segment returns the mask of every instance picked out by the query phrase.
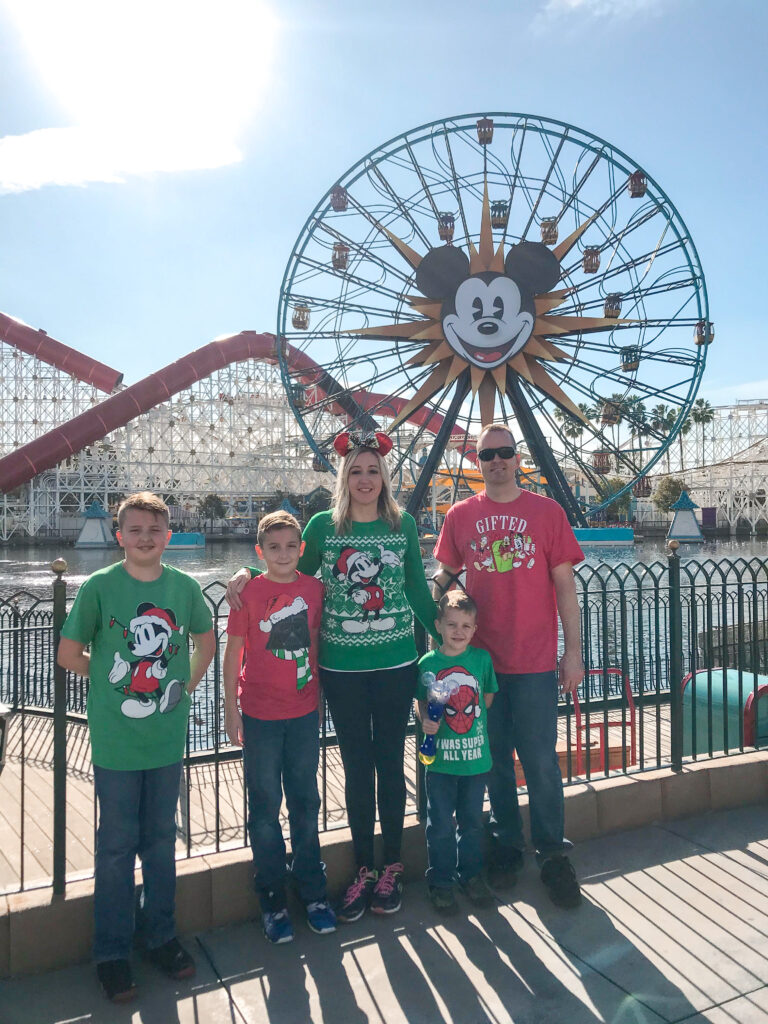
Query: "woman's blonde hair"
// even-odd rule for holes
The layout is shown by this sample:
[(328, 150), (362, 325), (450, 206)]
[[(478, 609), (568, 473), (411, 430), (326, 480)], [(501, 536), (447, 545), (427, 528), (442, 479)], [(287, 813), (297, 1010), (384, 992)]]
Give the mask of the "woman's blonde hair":
[(385, 459), (374, 449), (362, 447), (344, 457), (341, 462), (340, 470), (336, 477), (334, 492), (331, 505), (332, 511), (332, 518), (337, 536), (349, 532), (351, 521), (349, 483), (349, 476), (352, 468), (361, 453), (368, 452), (376, 457), (382, 482), (382, 487), (378, 500), (378, 517), (388, 523), (392, 531), (399, 530), (403, 513), (393, 496), (390, 472)]

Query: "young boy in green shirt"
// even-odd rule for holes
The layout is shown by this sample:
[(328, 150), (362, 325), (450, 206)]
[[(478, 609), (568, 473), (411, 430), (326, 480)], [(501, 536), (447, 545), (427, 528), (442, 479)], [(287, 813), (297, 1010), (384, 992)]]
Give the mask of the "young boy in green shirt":
[[(94, 955), (98, 978), (109, 1000), (125, 1003), (136, 995), (130, 963), (134, 929), (134, 868), (137, 854), (143, 863), (142, 936), (148, 959), (175, 980), (195, 974), (195, 962), (175, 937), (175, 818), (191, 693), (199, 683), (216, 650), (211, 615), (196, 580), (160, 561), (170, 538), (168, 506), (148, 491), (128, 497), (118, 509), (118, 542), (125, 552), (124, 560), (94, 573), (82, 584), (62, 631), (57, 662), (65, 669), (90, 678), (87, 709), (99, 816), (95, 858), (94, 917)], [(194, 653), (189, 657), (189, 636), (194, 642)]]
[[(435, 759), (426, 769), (427, 814), (426, 836), (428, 855), (427, 877), (429, 897), (435, 908), (444, 913), (455, 911), (454, 883), (457, 879), (468, 898), (476, 905), (488, 905), (495, 900), (483, 877), (483, 804), (487, 774), (492, 764), (487, 736), (486, 712), (498, 687), (490, 656), (486, 651), (469, 646), (477, 627), (477, 606), (464, 591), (453, 590), (440, 599), (435, 626), (442, 639), (439, 649), (426, 654), (419, 660), (418, 711), (425, 735), (436, 735)], [(427, 709), (432, 679), (439, 681), (450, 695), (439, 722), (430, 719)]]

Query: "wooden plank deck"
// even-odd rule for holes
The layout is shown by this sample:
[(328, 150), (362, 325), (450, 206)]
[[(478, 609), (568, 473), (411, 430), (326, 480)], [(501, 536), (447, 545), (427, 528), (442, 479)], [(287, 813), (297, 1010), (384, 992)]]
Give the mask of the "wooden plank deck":
[[(6, 765), (0, 776), (0, 893), (50, 884), (52, 871), (53, 799), (53, 723), (50, 717), (26, 712), (11, 717)], [(247, 844), (241, 760), (191, 766), (189, 773), (189, 817), (191, 825), (187, 836), (184, 790), (178, 818), (177, 857), (238, 846)], [(78, 721), (67, 725), (67, 872), (69, 877), (88, 876), (93, 868), (95, 817), (92, 772), (86, 724)], [(344, 774), (337, 746), (327, 746), (322, 758), (317, 782), (321, 795), (320, 829), (327, 830), (346, 825)], [(637, 748), (643, 760), (631, 771), (669, 763), (669, 706), (655, 707), (646, 707), (638, 718)], [(407, 814), (416, 812), (415, 760), (415, 738), (409, 735), (406, 742)], [(565, 720), (561, 720), (559, 745), (566, 746)], [(593, 761), (593, 777), (603, 776)], [(571, 746), (575, 757), (575, 737), (572, 724)], [(287, 816), (283, 807), (283, 823), (287, 832)], [(594, 714), (593, 725), (600, 721), (600, 715)]]

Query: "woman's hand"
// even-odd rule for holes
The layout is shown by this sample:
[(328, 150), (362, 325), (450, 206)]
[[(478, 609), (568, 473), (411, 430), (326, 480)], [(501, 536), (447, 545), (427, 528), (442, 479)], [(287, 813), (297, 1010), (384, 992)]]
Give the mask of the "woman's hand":
[(251, 578), (250, 573), (247, 568), (242, 568), (227, 582), (226, 593), (226, 599), (229, 605), (233, 610), (237, 611), (241, 609), (242, 603), (239, 596), (242, 591)]

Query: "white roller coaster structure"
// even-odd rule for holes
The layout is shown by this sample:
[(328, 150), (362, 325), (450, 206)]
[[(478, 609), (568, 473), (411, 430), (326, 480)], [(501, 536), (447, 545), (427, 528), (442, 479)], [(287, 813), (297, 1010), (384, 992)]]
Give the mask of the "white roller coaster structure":
[[(222, 499), (231, 515), (249, 516), (260, 499), (281, 490), (305, 494), (329, 479), (312, 471), (312, 457), (286, 400), (276, 366), (253, 358), (226, 364), (60, 462), (0, 496), (0, 541), (16, 535), (35, 537), (60, 534), (65, 524), (82, 515), (95, 498), (110, 509), (122, 495), (146, 488), (171, 497), (182, 518), (195, 510), (201, 497), (214, 492)], [(0, 341), (0, 459), (100, 405), (108, 395), (63, 369), (6, 341)], [(111, 394), (125, 393), (119, 382)]]

